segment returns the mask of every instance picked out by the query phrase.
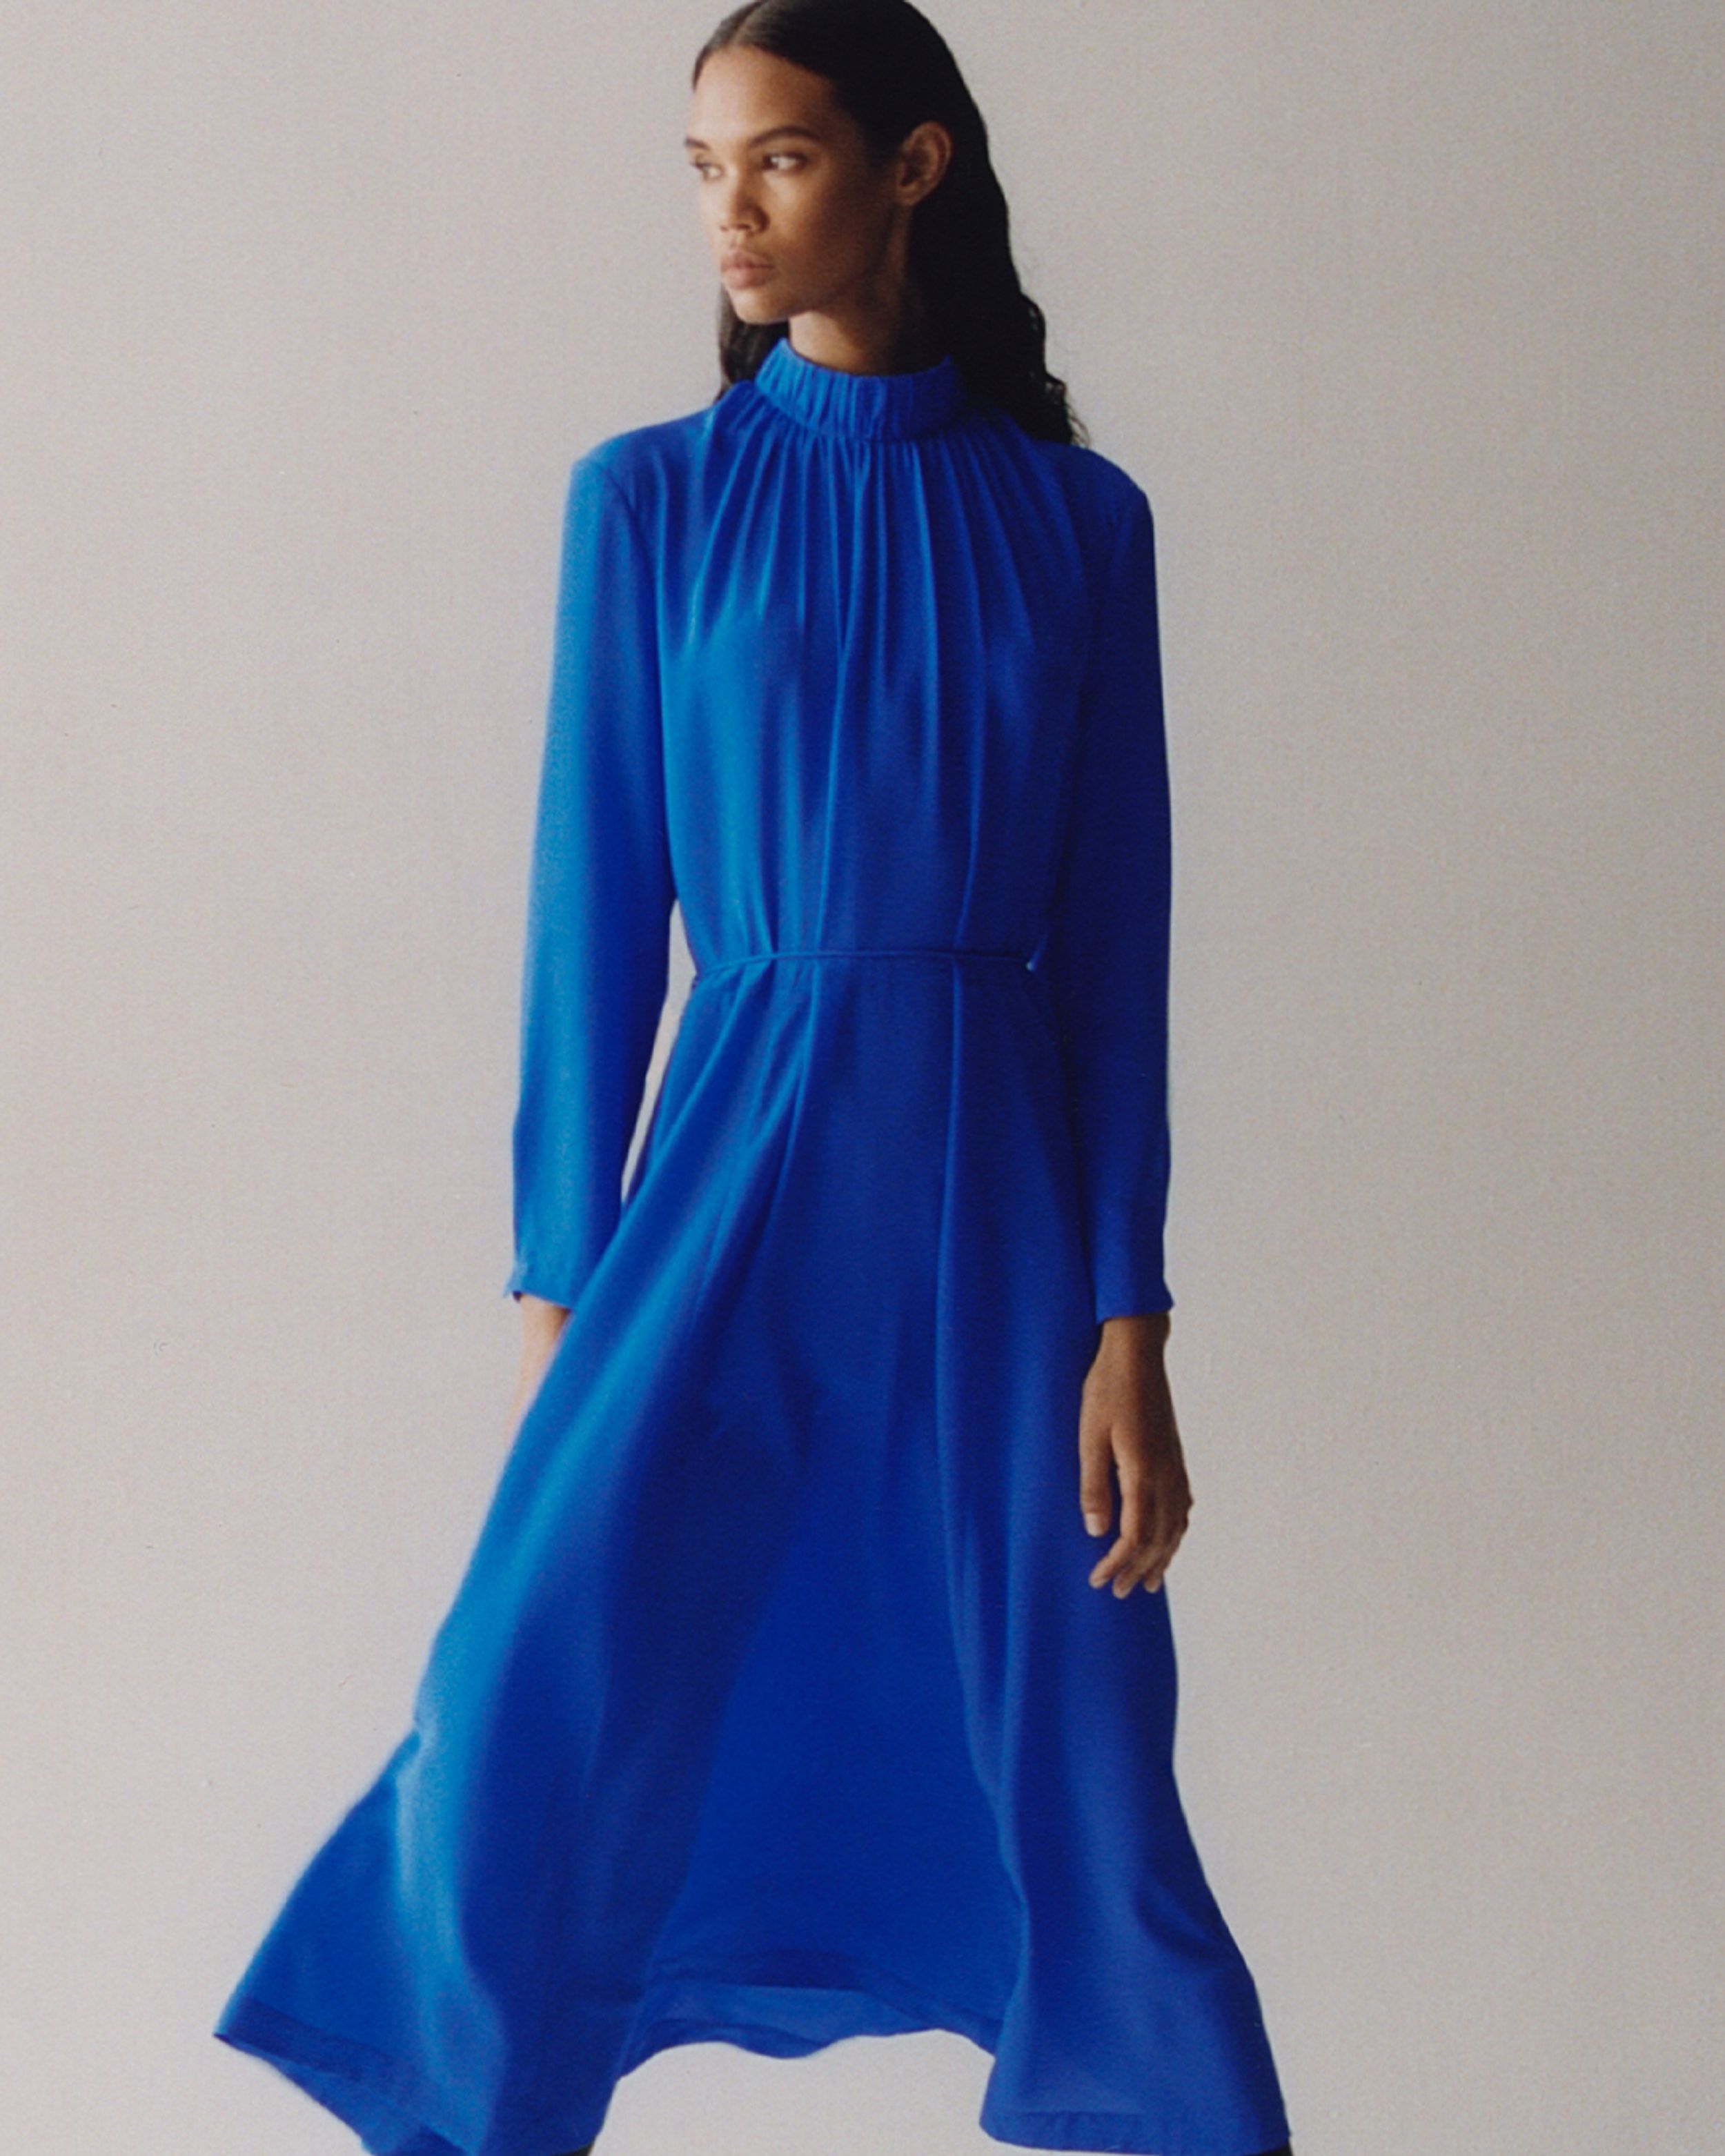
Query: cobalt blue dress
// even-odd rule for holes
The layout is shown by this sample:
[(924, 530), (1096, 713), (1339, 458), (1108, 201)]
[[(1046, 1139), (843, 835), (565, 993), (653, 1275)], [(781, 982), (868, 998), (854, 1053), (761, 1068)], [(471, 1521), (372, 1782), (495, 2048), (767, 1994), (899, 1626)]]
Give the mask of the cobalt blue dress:
[[(712, 405), (601, 441), (572, 470), (528, 910), (510, 1280), (570, 1312), (425, 1665), (408, 1732), (305, 1870), (223, 2011), (215, 2034), (275, 2065), (384, 2156), (557, 2156), (598, 2134), (618, 2079), (663, 2047), (708, 2039), (790, 2056), (854, 2035), (947, 2029), (993, 2054), (979, 2124), (1009, 2144), (1162, 2156), (1257, 2156), (1289, 2130), (1254, 1984), (1202, 1872), (1173, 1777), (1176, 1684), (1168, 1594), (1098, 1589), (1078, 1501), (1078, 1401), (1103, 1318), (1172, 1306), (1163, 1268), (1170, 837), (1150, 505), (1126, 472), (1087, 447), (1039, 441), (966, 387), (955, 360), (888, 376), (829, 370), (783, 341)], [(665, 993), (674, 901), (696, 968), (628, 1188), (623, 1174)]]

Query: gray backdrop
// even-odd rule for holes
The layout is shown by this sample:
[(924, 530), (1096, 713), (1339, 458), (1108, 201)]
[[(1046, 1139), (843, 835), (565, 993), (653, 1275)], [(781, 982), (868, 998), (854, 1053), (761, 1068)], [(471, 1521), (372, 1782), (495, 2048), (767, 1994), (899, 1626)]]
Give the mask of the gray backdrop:
[[(937, 10), (989, 118), (1024, 275), (1096, 444), (1140, 478), (1158, 511), (1177, 825), (1171, 1368), (1199, 1502), (1168, 1584), (1183, 1660), (1180, 1770), (1201, 1851), (1264, 1994), (1301, 2156), (1694, 2156), (1717, 2127), (1719, 1988), (1722, 1101), (1722, 16), (1718, 5), (944, 0)], [(519, 942), (567, 465), (602, 434), (698, 407), (715, 388), (712, 277), (680, 149), (691, 57), (721, 10), (673, 1), (13, 1), (0, 27), (4, 742), (0, 1048), (5, 1107), (0, 2079), (5, 2144), (38, 2156), (313, 2156), (355, 2147), (346, 2129), (208, 2027), (301, 1863), (385, 1759), (501, 1462), (518, 1327), (504, 1300)], [(958, 2156), (976, 2150), (983, 2054), (937, 2035), (854, 2041), (795, 2065), (706, 2046), (660, 2056), (622, 2085), (605, 2138), (611, 2156)]]

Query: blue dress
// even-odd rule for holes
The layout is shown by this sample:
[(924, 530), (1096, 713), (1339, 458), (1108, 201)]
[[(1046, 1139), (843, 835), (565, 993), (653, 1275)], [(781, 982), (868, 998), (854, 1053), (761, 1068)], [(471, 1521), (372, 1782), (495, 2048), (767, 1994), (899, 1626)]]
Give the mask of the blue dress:
[[(1087, 447), (1039, 441), (967, 388), (954, 358), (901, 375), (841, 373), (777, 342), (757, 374), (696, 412), (604, 439), (572, 466), (526, 927), (513, 1269), (507, 1283), (570, 1311), (425, 1665), (408, 1733), (304, 1871), (221, 2014), (215, 2034), (276, 2066), (385, 2156), (558, 2156), (598, 2134), (618, 2079), (665, 2046), (711, 2039), (789, 2056), (853, 2035), (947, 2029), (993, 2054), (979, 2124), (994, 2139), (1036, 2148), (1257, 2156), (1289, 2130), (1253, 1981), (1201, 1871), (1173, 1776), (1176, 1681), (1168, 1594), (1096, 1589), (1077, 1495), (1079, 1394), (1104, 1317), (1172, 1306), (1163, 1270), (1170, 823), (1149, 502), (1125, 471)], [(622, 1176), (665, 994), (674, 901), (696, 968), (628, 1188)]]

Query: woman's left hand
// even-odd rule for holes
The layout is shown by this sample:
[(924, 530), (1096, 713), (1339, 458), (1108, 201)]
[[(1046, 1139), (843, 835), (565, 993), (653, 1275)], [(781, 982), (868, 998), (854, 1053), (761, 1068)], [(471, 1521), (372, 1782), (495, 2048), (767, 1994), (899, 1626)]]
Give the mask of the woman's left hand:
[(1163, 1361), (1169, 1319), (1166, 1312), (1109, 1318), (1102, 1323), (1100, 1343), (1081, 1391), (1079, 1436), (1081, 1508), (1091, 1533), (1106, 1533), (1113, 1517), (1111, 1465), (1118, 1478), (1121, 1507), (1117, 1538), (1089, 1574), (1092, 1587), (1111, 1584), (1117, 1599), (1139, 1584), (1156, 1592), (1187, 1527), (1193, 1501)]

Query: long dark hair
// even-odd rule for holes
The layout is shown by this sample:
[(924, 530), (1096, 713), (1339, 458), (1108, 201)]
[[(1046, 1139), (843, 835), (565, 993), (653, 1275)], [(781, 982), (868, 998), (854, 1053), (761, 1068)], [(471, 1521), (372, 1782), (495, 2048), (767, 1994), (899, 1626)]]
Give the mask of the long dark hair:
[[(952, 136), (953, 153), (942, 179), (911, 213), (909, 264), (927, 307), (936, 344), (953, 355), (969, 392), (1001, 405), (1031, 436), (1064, 442), (1085, 442), (1087, 433), (1071, 409), (1064, 382), (1045, 367), (1045, 316), (1022, 287), (1012, 255), (1008, 204), (992, 165), (985, 124), (945, 39), (910, 0), (746, 0), (720, 23), (701, 49), (692, 71), (693, 82), (712, 53), (736, 46), (760, 49), (824, 77), (880, 157), (890, 153), (919, 122), (937, 120)], [(724, 389), (754, 374), (773, 345), (788, 333), (785, 322), (746, 323), (721, 291), (717, 339)]]

